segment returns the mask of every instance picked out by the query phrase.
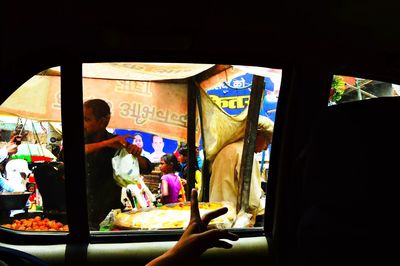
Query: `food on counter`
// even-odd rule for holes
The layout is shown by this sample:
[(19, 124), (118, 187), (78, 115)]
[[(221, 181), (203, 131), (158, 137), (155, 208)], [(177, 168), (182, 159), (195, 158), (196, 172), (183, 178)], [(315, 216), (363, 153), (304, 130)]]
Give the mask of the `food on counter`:
[(42, 219), (40, 216), (35, 216), (34, 218), (24, 219), (15, 219), (12, 224), (3, 224), (0, 226), (7, 228), (16, 230), (31, 231), (69, 231), (68, 225), (62, 223), (55, 220), (51, 220), (47, 218)]
[[(177, 203), (164, 205), (159, 208), (152, 208), (147, 210), (127, 212), (121, 212), (115, 217), (114, 227), (122, 229), (177, 229), (184, 228), (188, 225), (190, 218), (190, 202), (183, 203)], [(230, 228), (235, 220), (236, 216), (234, 209), (229, 203), (215, 202), (210, 203), (206, 202), (199, 202), (199, 209), (201, 216), (210, 211), (223, 207), (228, 207), (228, 213), (214, 219), (210, 223), (210, 225), (220, 228)]]
[[(225, 206), (229, 208), (230, 206), (229, 204), (220, 202), (201, 202), (198, 204), (200, 210), (215, 210), (217, 209)], [(177, 210), (190, 210), (191, 206), (191, 203), (189, 202), (185, 202), (183, 203), (171, 204), (167, 204), (160, 207), (160, 209), (167, 210), (172, 210), (170, 209)]]

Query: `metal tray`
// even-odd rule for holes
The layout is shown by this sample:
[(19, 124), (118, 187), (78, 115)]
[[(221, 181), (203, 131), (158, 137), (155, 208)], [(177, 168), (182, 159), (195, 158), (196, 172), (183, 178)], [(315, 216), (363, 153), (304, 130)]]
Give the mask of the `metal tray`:
[(1, 192), (0, 195), (0, 211), (8, 210), (12, 210), (23, 209), (26, 207), (26, 203), (31, 193), (29, 192)]

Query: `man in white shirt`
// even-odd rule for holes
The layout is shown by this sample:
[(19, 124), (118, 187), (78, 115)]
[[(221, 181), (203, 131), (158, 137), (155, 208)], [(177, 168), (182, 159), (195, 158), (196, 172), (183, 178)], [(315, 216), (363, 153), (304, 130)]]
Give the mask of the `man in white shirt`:
[[(212, 166), (212, 171), (210, 181), (210, 190), (209, 202), (222, 202), (224, 201), (232, 203), (237, 213), (240, 211), (241, 186), (242, 182), (239, 175), (241, 166), (244, 142), (244, 138), (232, 143), (228, 144), (219, 151), (214, 160)], [(255, 223), (255, 216), (264, 214), (265, 203), (265, 199), (263, 191), (261, 187), (261, 176), (259, 163), (254, 156), (253, 161), (251, 177), (249, 205), (249, 210), (252, 217), (252, 223)], [(257, 129), (255, 144), (255, 153), (258, 153), (268, 148), (272, 141), (273, 127), (274, 123), (268, 118), (264, 116), (260, 116)]]
[[(13, 136), (10, 140), (4, 147), (0, 148), (0, 163), (2, 163), (10, 156), (18, 152), (18, 146), (15, 142), (15, 138), (18, 136)], [(13, 192), (14, 190), (10, 184), (9, 184), (8, 180), (4, 178), (0, 175), (0, 192)]]

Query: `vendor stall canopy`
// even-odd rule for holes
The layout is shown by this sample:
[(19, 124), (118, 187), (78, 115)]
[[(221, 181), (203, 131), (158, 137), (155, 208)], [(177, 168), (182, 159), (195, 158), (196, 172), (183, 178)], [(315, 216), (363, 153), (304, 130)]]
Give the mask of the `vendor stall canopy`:
[[(94, 63), (82, 64), (83, 100), (98, 98), (104, 99), (110, 104), (112, 114), (109, 128), (121, 128), (133, 130), (141, 130), (145, 127), (147, 132), (182, 141), (187, 141), (187, 123), (188, 117), (187, 110), (188, 88), (198, 89), (201, 100), (203, 120), (203, 127), (207, 128), (211, 139), (208, 143), (208, 149), (216, 150), (234, 135), (237, 139), (244, 134), (246, 111), (238, 115), (228, 115), (222, 110), (221, 105), (207, 95), (207, 91), (246, 73), (269, 78), (274, 82), (276, 88), (280, 88), (281, 76), (281, 70), (269, 68), (232, 65), (160, 63), (138, 63), (117, 62), (113, 63)], [(23, 84), (7, 99), (0, 105), (0, 113), (9, 114), (41, 121), (56, 122), (61, 122), (61, 116), (60, 67), (53, 67), (37, 74)], [(212, 139), (217, 131), (233, 132), (228, 136), (222, 137), (223, 141)], [(196, 135), (199, 140), (200, 131), (198, 129)], [(196, 86), (189, 86), (191, 81)]]

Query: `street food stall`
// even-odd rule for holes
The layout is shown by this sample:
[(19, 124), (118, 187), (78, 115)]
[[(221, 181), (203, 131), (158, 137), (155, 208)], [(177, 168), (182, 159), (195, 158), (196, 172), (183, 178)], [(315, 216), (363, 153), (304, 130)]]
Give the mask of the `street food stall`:
[[(0, 193), (0, 224), (6, 228), (18, 230), (40, 230), (44, 231), (56, 229), (65, 229), (66, 218), (65, 207), (65, 185), (61, 184), (55, 184), (56, 177), (50, 172), (59, 172), (62, 176), (62, 170), (57, 167), (61, 164), (57, 160), (57, 156), (49, 150), (46, 141), (48, 132), (45, 126), (46, 122), (40, 122), (14, 115), (7, 115), (0, 118), (2, 122), (2, 140), (8, 139), (15, 134), (20, 135), (17, 152), (2, 162), (1, 179), (8, 184), (8, 189)], [(62, 227), (58, 223), (63, 222)], [(49, 221), (50, 226), (46, 227)], [(2, 145), (6, 145), (5, 141)]]
[[(97, 98), (105, 99), (111, 107), (112, 116), (108, 127), (113, 128), (139, 130), (187, 143), (189, 148), (188, 159), (189, 170), (187, 186), (188, 191), (195, 187), (195, 173), (194, 169), (196, 149), (201, 142), (204, 149), (204, 164), (202, 170), (202, 183), (200, 203), (200, 212), (206, 212), (222, 206), (227, 206), (230, 212), (214, 223), (229, 228), (234, 222), (236, 213), (232, 212), (228, 202), (208, 202), (210, 167), (215, 156), (223, 146), (244, 136), (246, 131), (255, 129), (257, 119), (264, 90), (264, 81), (266, 77), (280, 81), (281, 70), (227, 65), (124, 63), (103, 63), (101, 64), (82, 64), (83, 82), (83, 100)], [(35, 75), (10, 96), (0, 107), (0, 112), (38, 120), (38, 121), (61, 122), (61, 93), (60, 68), (55, 67)], [(181, 203), (168, 206), (148, 206), (139, 210), (131, 210), (115, 214), (115, 226), (121, 229), (131, 229), (184, 228), (188, 220), (190, 203)], [(243, 95), (230, 96), (230, 99), (208, 95), (207, 91), (248, 72), (253, 76), (252, 84), (245, 89), (251, 91), (244, 101)], [(248, 180), (251, 176), (247, 173), (253, 157), (254, 143), (244, 147), (244, 163), (242, 163), (244, 179), (243, 194), (241, 204), (245, 209), (248, 202)], [(242, 109), (239, 114), (229, 115), (224, 111), (223, 106), (228, 99), (231, 108), (237, 107)], [(25, 108), (29, 101), (29, 109)]]

